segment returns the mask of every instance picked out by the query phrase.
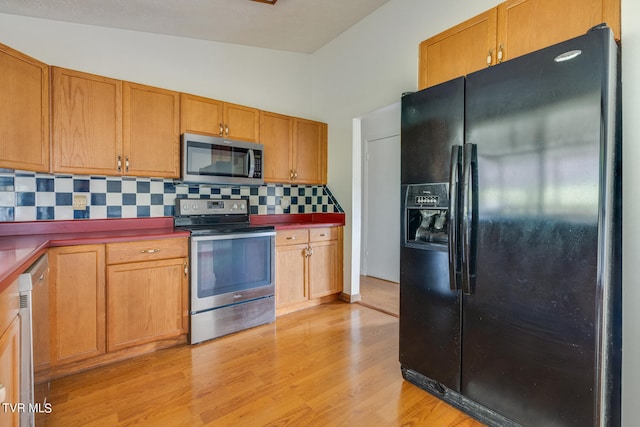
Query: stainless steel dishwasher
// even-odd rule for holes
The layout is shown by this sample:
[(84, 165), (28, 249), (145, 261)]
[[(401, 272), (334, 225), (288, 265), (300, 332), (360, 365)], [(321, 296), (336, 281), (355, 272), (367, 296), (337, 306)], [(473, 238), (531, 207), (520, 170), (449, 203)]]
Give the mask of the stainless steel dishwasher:
[[(35, 306), (48, 306), (48, 279), (49, 271), (48, 258), (46, 254), (38, 259), (26, 272), (19, 277), (20, 308), (19, 314), (21, 322), (21, 337), (20, 402), (26, 405), (27, 410), (22, 411), (20, 417), (20, 426), (35, 426), (34, 373), (34, 340), (33, 319)], [(48, 352), (48, 325), (38, 325), (37, 335), (45, 337), (46, 345)], [(48, 315), (39, 317), (48, 322)], [(42, 339), (38, 339), (38, 345), (42, 345)]]

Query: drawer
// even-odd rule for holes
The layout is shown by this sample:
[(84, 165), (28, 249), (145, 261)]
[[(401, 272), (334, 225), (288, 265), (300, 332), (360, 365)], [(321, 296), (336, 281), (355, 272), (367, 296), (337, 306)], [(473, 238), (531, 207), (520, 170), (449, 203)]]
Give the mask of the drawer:
[(188, 238), (176, 238), (174, 239), (150, 240), (116, 243), (111, 243), (106, 245), (106, 260), (107, 264), (116, 264), (134, 262), (187, 257), (188, 255)]
[(323, 227), (321, 228), (312, 228), (309, 230), (310, 234), (310, 241), (312, 242), (334, 240), (338, 239), (338, 227)]
[(309, 230), (305, 228), (301, 229), (297, 229), (283, 230), (277, 231), (276, 238), (276, 246), (300, 244), (309, 243)]

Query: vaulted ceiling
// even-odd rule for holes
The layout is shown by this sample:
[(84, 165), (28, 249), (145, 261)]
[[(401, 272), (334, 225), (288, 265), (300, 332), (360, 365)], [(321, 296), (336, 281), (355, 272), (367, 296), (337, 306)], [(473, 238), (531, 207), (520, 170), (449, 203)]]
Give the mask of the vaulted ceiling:
[(274, 3), (245, 0), (1, 0), (0, 13), (12, 14), (53, 20), (184, 37), (304, 53), (312, 53), (390, 0), (278, 0)]

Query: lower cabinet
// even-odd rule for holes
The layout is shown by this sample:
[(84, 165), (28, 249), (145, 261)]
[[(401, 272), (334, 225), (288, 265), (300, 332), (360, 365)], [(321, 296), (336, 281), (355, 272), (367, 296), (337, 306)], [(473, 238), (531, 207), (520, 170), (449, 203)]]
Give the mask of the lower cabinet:
[(107, 351), (114, 351), (133, 346), (168, 338), (177, 337), (188, 331), (183, 322), (183, 305), (186, 299), (183, 294), (186, 287), (185, 281), (187, 280), (186, 263), (183, 259), (178, 258), (158, 261), (138, 262), (107, 266), (108, 285), (107, 302), (108, 333), (107, 338)]
[(50, 376), (56, 377), (151, 351), (186, 341), (188, 330), (188, 244), (186, 238), (178, 238), (106, 244), (70, 246), (50, 249), (50, 303), (51, 359)]
[(306, 228), (278, 231), (276, 238), (276, 306), (277, 314), (283, 314), (325, 302), (337, 298), (342, 289), (342, 227), (323, 227), (321, 228)]
[[(20, 320), (18, 316), (19, 304), (18, 286), (17, 281), (0, 293), (0, 403), (5, 403), (15, 405), (20, 402)], [(4, 406), (0, 413), (0, 426), (15, 427), (20, 426), (20, 411), (14, 410)]]
[(105, 245), (83, 245), (79, 246), (62, 247), (51, 249), (49, 253), (50, 265), (50, 337), (51, 365), (56, 366), (100, 355), (105, 353)]

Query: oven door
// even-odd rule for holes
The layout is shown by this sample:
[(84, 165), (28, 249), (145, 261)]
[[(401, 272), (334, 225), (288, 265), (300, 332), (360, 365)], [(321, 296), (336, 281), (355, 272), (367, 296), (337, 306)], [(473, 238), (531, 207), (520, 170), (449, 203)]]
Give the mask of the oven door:
[(238, 303), (274, 294), (275, 260), (275, 231), (268, 232), (229, 234), (191, 237), (191, 314)]

